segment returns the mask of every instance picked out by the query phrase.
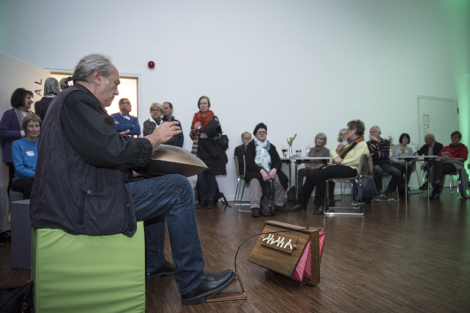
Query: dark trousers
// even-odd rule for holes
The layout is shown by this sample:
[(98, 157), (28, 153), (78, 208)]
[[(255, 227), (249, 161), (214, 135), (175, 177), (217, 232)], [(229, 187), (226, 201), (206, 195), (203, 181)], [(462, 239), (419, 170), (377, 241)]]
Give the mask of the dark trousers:
[(23, 193), (23, 199), (30, 199), (31, 195), (32, 188), (33, 188), (34, 181), (33, 179), (25, 178), (21, 178), (23, 179), (18, 179), (14, 181), (12, 181), (11, 186), (11, 190), (21, 192)]
[(198, 178), (197, 185), (198, 186), (198, 190), (201, 200), (209, 200), (213, 201), (216, 193), (217, 187), (217, 183), (215, 175), (209, 174), (205, 172), (204, 172), (197, 174)]
[(307, 206), (309, 198), (315, 187), (317, 188), (315, 195), (314, 203), (318, 205), (322, 205), (324, 204), (326, 185), (326, 180), (330, 178), (344, 178), (353, 177), (357, 176), (357, 170), (351, 168), (351, 167), (340, 165), (332, 165), (314, 171), (307, 174), (307, 177), (304, 185), (299, 193), (299, 197), (297, 203), (305, 207)]
[[(404, 164), (403, 166), (397, 163), (394, 163), (393, 166), (397, 168), (402, 174), (399, 181), (399, 185), (403, 185), (405, 182), (403, 178), (403, 174), (405, 173), (406, 167)], [(406, 174), (405, 175), (407, 182), (408, 185), (410, 180), (410, 179), (412, 171), (413, 171), (413, 166), (410, 164), (408, 164), (408, 170)]]
[[(433, 167), (432, 168), (434, 176), (434, 180), (440, 179), (441, 183), (443, 182), (443, 176), (451, 173), (456, 171), (456, 170), (453, 164), (448, 163), (444, 163), (440, 161), (434, 161)], [(440, 194), (442, 190), (441, 186), (438, 187), (440, 188), (433, 188), (436, 189), (432, 192), (437, 192)], [(434, 186), (437, 187), (439, 186)]]
[(12, 180), (14, 178), (14, 174), (15, 170), (14, 165), (13, 163), (5, 162), (6, 166), (8, 167), (9, 175), (9, 179), (7, 189), (7, 193), (9, 196), (9, 192), (11, 188)]

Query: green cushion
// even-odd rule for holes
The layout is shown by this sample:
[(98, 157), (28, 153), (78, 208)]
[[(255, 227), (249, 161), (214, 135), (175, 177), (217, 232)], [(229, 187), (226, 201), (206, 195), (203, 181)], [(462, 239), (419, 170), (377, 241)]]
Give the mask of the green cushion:
[(102, 236), (72, 235), (57, 229), (33, 229), (32, 236), (32, 279), (34, 283), (34, 300), (36, 312), (54, 313), (95, 312), (145, 312), (145, 244), (143, 222), (139, 222), (136, 234), (131, 238), (121, 234)]

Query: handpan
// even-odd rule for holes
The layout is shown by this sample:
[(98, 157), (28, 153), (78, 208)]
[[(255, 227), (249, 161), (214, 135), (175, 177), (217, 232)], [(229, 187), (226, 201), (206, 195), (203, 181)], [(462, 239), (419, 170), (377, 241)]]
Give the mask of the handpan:
[(186, 177), (189, 177), (197, 174), (207, 169), (208, 168), (204, 162), (188, 151), (179, 147), (169, 145), (161, 144), (153, 151), (150, 161), (145, 167), (135, 168), (132, 170), (145, 177), (149, 177), (173, 174), (180, 174)]

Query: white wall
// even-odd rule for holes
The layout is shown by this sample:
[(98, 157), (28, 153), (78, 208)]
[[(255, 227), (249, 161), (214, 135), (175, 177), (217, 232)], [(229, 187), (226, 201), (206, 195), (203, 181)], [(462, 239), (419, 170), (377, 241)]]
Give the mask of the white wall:
[[(461, 105), (469, 106), (470, 41), (469, 36), (470, 4), (465, 1), (425, 0), (315, 0), (282, 1), (278, 0), (202, 1), (84, 1), (76, 2), (52, 1), (0, 1), (0, 51), (45, 68), (71, 70), (79, 58), (91, 52), (102, 52), (112, 56), (121, 74), (140, 74), (139, 116), (141, 123), (149, 117), (148, 106), (155, 101), (171, 101), (175, 107), (175, 115), (183, 124), (186, 149), (190, 147), (188, 132), (198, 97), (207, 94), (211, 99), (213, 111), (220, 117), (224, 131), (230, 136), (230, 157), (235, 146), (241, 144), (240, 133), (246, 130), (251, 132), (257, 123), (263, 121), (268, 125), (269, 138), (280, 150), (286, 139), (298, 133), (293, 149), (305, 149), (305, 145), (313, 145), (314, 135), (321, 131), (329, 136), (328, 148), (334, 147), (337, 131), (352, 119), (359, 118), (365, 121), (367, 127), (377, 124), (381, 126), (383, 135), (397, 137), (403, 132), (409, 132), (414, 143), (419, 140), (417, 95), (458, 99)], [(234, 164), (229, 156), (228, 177), (219, 178), (220, 189), (231, 199), (235, 191)], [(149, 70), (146, 63), (152, 59), (156, 64), (155, 70)]]

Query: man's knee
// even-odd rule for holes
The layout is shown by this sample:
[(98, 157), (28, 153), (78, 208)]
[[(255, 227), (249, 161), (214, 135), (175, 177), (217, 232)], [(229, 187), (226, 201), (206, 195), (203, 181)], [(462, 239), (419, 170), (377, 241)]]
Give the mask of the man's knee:
[(382, 177), (383, 175), (383, 171), (381, 167), (377, 165), (375, 165), (374, 167), (373, 165), (373, 170), (374, 176)]

